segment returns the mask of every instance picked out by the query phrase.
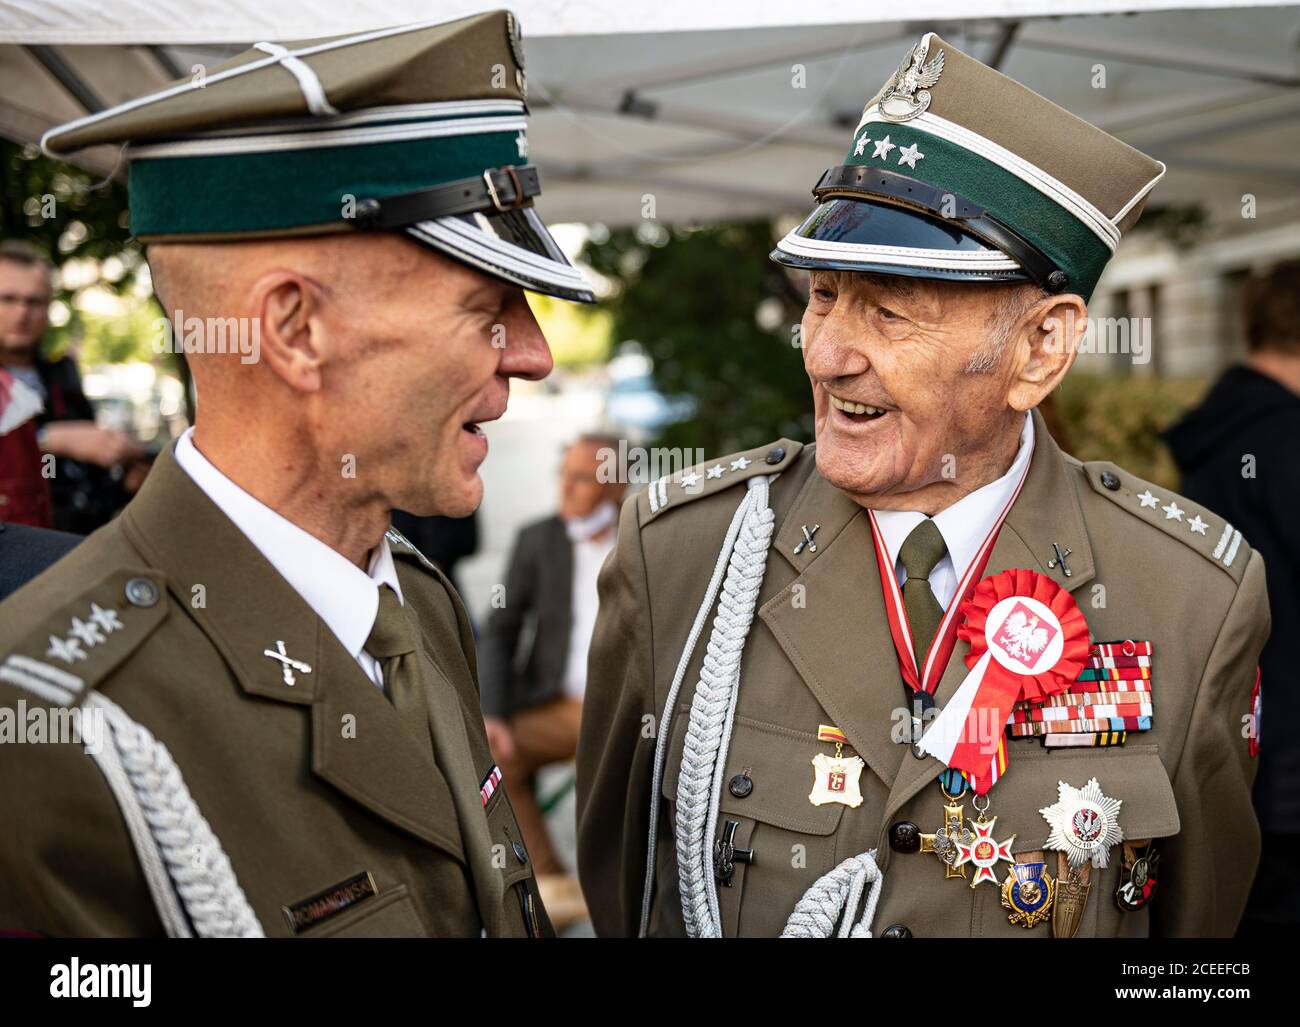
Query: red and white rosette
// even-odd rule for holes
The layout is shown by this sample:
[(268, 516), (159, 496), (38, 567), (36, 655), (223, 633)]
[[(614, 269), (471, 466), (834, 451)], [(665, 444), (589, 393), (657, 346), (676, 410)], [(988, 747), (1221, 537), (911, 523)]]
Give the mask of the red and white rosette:
[(978, 794), (984, 794), (998, 776), (989, 772), (1014, 702), (1038, 701), (1066, 690), (1076, 679), (1089, 656), (1090, 644), (1087, 623), (1071, 594), (1047, 576), (1025, 569), (1011, 569), (981, 580), (961, 607), (958, 636), (971, 644), (965, 660), (970, 672), (923, 737), (919, 747), (951, 768), (966, 772)]

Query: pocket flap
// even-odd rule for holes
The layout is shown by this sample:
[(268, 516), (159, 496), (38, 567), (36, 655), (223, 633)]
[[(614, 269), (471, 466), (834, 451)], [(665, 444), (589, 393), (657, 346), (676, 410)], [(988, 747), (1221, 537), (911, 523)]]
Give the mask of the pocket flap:
[(1119, 824), (1125, 839), (1140, 840), (1172, 836), (1180, 831), (1180, 819), (1171, 783), (1154, 744), (1109, 749), (1084, 748), (1051, 752), (1019, 758), (1012, 751), (1007, 772), (990, 791), (990, 815), (999, 817), (999, 824), (1017, 833), (1015, 848), (1017, 852), (1043, 849), (1050, 830), (1040, 810), (1057, 802), (1059, 781), (1080, 789), (1095, 777), (1104, 796), (1121, 801)]
[[(837, 827), (845, 808), (838, 802), (815, 807), (808, 798), (813, 786), (812, 758), (818, 753), (831, 751), (815, 735), (736, 716), (728, 749), (720, 801), (721, 812), (759, 821), (791, 831), (815, 835), (830, 835)], [(682, 707), (674, 713), (662, 784), (663, 797), (676, 801), (682, 754), (690, 709)], [(732, 778), (745, 772), (753, 785), (747, 795), (737, 797), (728, 786)]]

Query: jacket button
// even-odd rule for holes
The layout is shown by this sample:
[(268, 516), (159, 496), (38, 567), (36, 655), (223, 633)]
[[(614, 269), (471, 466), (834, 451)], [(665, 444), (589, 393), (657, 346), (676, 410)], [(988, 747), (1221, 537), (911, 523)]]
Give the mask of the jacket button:
[(149, 608), (155, 605), (159, 598), (159, 592), (155, 584), (147, 578), (137, 577), (129, 580), (125, 586), (124, 593), (127, 600), (136, 607)]
[(913, 853), (918, 851), (920, 847), (920, 833), (916, 824), (910, 821), (899, 821), (892, 824), (889, 832), (890, 846), (894, 851), (902, 853)]
[(912, 938), (912, 933), (909, 928), (904, 925), (898, 924), (894, 924), (885, 929), (880, 936), (883, 938)]
[(751, 794), (753, 787), (752, 779), (745, 773), (735, 775), (731, 778), (728, 787), (731, 794), (738, 798), (744, 798)]
[(1120, 480), (1116, 475), (1110, 472), (1103, 472), (1100, 477), (1100, 481), (1104, 488), (1111, 491), (1119, 490), (1120, 485)]
[(780, 463), (785, 457), (785, 451), (783, 447), (775, 447), (766, 455), (765, 460), (769, 465), (774, 465)]
[(528, 861), (528, 857), (524, 847), (520, 842), (516, 841), (511, 844), (516, 856), (522, 864), (526, 864)]

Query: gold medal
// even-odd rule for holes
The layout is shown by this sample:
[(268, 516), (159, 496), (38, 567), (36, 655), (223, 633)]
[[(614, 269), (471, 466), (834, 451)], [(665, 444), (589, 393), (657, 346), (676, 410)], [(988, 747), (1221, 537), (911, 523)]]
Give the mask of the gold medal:
[(813, 788), (808, 797), (811, 804), (818, 806), (836, 801), (854, 809), (863, 802), (859, 779), (865, 764), (859, 756), (843, 757), (843, 747), (848, 740), (839, 729), (832, 726), (820, 725), (818, 733), (818, 740), (835, 742), (836, 749), (834, 757), (819, 752), (811, 761), (814, 769)]

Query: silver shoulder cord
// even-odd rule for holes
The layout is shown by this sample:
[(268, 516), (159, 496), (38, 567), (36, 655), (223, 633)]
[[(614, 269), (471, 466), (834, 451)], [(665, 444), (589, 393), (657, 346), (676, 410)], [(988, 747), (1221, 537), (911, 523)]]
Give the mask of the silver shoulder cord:
[[(753, 618), (773, 533), (774, 516), (769, 504), (769, 488), (774, 476), (757, 476), (748, 480), (746, 495), (733, 515), (702, 603), (695, 618), (669, 690), (657, 734), (651, 788), (646, 865), (638, 936), (648, 935), (654, 881), (661, 786), (673, 713), (684, 677), (705, 622), (721, 588), (722, 595), (691, 706), (677, 789), (675, 820), (678, 872), (684, 925), (690, 937), (721, 937), (723, 932), (713, 871), (712, 825), (717, 823), (723, 774), (734, 721), (744, 646)], [(838, 937), (870, 937), (870, 925), (884, 883), (872, 851), (848, 858), (813, 884), (795, 906), (781, 937), (830, 937), (842, 918)], [(871, 887), (861, 916), (855, 924), (853, 916), (867, 886)]]
[(264, 932), (238, 882), (229, 861), (211, 827), (200, 812), (167, 748), (105, 695), (91, 691), (83, 705), (102, 714), (105, 728), (99, 746), (86, 748), (104, 774), (120, 808), (162, 924), (170, 937), (264, 937)]

